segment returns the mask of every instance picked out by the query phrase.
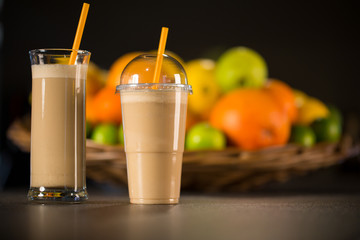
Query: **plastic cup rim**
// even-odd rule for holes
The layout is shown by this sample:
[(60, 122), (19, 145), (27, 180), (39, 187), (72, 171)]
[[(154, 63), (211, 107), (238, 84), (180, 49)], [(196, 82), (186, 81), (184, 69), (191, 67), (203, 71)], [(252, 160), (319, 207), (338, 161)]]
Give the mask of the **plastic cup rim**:
[[(133, 84), (121, 84), (116, 86), (116, 93), (118, 93), (122, 90), (132, 89), (137, 88), (149, 88), (153, 86), (166, 87), (173, 87), (180, 88), (191, 93), (192, 93), (192, 86), (188, 84), (167, 83), (140, 83), (136, 84), (132, 83)], [(160, 91), (164, 89), (159, 89)]]

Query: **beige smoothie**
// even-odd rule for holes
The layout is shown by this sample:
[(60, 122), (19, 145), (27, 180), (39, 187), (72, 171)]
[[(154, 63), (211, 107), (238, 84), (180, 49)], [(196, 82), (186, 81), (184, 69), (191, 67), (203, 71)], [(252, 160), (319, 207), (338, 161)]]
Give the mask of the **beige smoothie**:
[(121, 97), (124, 129), (125, 141), (125, 149), (127, 161), (129, 192), (131, 203), (144, 203), (148, 204), (165, 203), (177, 203), (180, 195), (180, 190), (182, 159), (184, 147), (187, 101), (188, 92), (177, 88), (166, 90), (127, 90), (121, 91)]
[(64, 189), (65, 188), (76, 189), (85, 187), (85, 174), (84, 170), (85, 158), (85, 128), (84, 124), (85, 112), (85, 83), (87, 68), (87, 64), (78, 65), (44, 64), (46, 65), (32, 65), (32, 97), (31, 142), (31, 187), (58, 188)]

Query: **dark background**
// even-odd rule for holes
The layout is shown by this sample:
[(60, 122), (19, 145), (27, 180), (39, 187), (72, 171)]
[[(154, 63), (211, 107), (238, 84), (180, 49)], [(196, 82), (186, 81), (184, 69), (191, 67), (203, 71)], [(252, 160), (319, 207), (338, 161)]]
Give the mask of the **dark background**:
[[(92, 52), (91, 60), (107, 70), (113, 61), (128, 51), (151, 50), (157, 48), (162, 25), (170, 28), (167, 44), (167, 48), (181, 56), (185, 61), (210, 55), (234, 46), (247, 46), (259, 52), (267, 61), (270, 77), (278, 78), (299, 89), (326, 102), (335, 104), (345, 113), (360, 113), (359, 94), (359, 13), (353, 2), (345, 1), (314, 1), (307, 3), (300, 1), (182, 1), (88, 1), (91, 5), (82, 41), (81, 48)], [(16, 164), (11, 159), (23, 158), (27, 163), (29, 156), (20, 154), (5, 138), (5, 131), (12, 121), (30, 111), (28, 96), (31, 90), (31, 75), (28, 51), (37, 48), (71, 48), (83, 2), (78, 0), (66, 1), (48, 1), (0, 0), (1, 21), (2, 27), (0, 78), (1, 137), (2, 165), (8, 158), (12, 165)], [(23, 169), (28, 180), (28, 167)]]

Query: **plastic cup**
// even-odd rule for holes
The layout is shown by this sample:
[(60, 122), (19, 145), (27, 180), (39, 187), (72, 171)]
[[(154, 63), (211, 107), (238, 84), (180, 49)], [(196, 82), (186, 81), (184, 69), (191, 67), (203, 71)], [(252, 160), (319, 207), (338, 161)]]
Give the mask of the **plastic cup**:
[(175, 204), (179, 202), (180, 193), (182, 161), (184, 145), (186, 118), (188, 94), (192, 92), (191, 86), (187, 84), (187, 80), (185, 71), (181, 64), (173, 58), (164, 54), (160, 77), (158, 83), (153, 83), (154, 70), (156, 62), (156, 55), (141, 55), (132, 60), (126, 67), (121, 76), (121, 84), (117, 86), (117, 91), (120, 92), (126, 157), (127, 163), (128, 183), (130, 202), (137, 204)]
[[(32, 66), (32, 99), (31, 122), (31, 177), (30, 189), (28, 193), (28, 199), (33, 201), (48, 202), (79, 202), (87, 199), (85, 168), (85, 84), (90, 56), (90, 52), (81, 50), (55, 49), (39, 49), (30, 51), (30, 58)], [(68, 65), (71, 52), (76, 53), (76, 60), (74, 65)]]

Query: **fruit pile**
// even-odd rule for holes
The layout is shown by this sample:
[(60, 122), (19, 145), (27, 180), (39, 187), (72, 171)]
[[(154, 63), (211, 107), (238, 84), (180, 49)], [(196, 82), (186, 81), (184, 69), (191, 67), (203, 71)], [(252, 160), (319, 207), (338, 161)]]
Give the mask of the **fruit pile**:
[[(342, 118), (340, 111), (335, 106), (328, 106), (319, 100), (291, 87), (284, 82), (276, 79), (269, 79), (266, 62), (257, 52), (245, 47), (234, 47), (223, 53), (217, 61), (209, 59), (197, 59), (184, 63), (182, 59), (172, 52), (166, 52), (183, 64), (187, 73), (189, 83), (193, 88), (193, 95), (189, 96), (185, 146), (187, 150), (223, 149), (229, 146), (235, 146), (245, 150), (255, 150), (271, 146), (282, 145), (292, 142), (308, 147), (318, 142), (336, 142), (341, 138)], [(87, 136), (98, 143), (107, 144), (123, 144), (123, 135), (121, 125), (121, 110), (119, 96), (114, 94), (116, 85), (118, 85), (121, 73), (128, 62), (141, 53), (136, 52), (123, 55), (112, 65), (106, 78), (94, 81), (90, 76), (91, 70), (87, 80), (87, 104), (86, 108), (87, 130)]]
[(123, 144), (123, 134), (121, 124), (122, 119), (120, 97), (115, 94), (116, 85), (119, 85), (120, 76), (127, 63), (140, 54), (135, 52), (133, 53), (125, 54), (116, 61), (113, 64), (109, 71), (105, 73), (94, 64), (90, 65), (89, 66), (88, 74), (86, 82), (86, 136), (96, 142), (102, 144), (112, 145), (119, 144)]
[[(101, 144), (114, 145), (118, 144), (122, 145), (124, 141), (122, 125), (121, 126), (122, 119), (120, 97), (119, 95), (115, 94), (116, 88), (119, 83), (121, 74), (127, 64), (138, 55), (146, 53), (144, 52), (131, 52), (120, 57), (113, 63), (108, 71), (102, 70), (93, 63), (92, 62), (89, 66), (88, 74), (86, 82), (86, 136), (96, 142)], [(182, 64), (184, 64), (183, 60), (173, 52), (167, 51), (165, 53), (172, 56)], [(157, 51), (149, 51), (153, 54)]]

